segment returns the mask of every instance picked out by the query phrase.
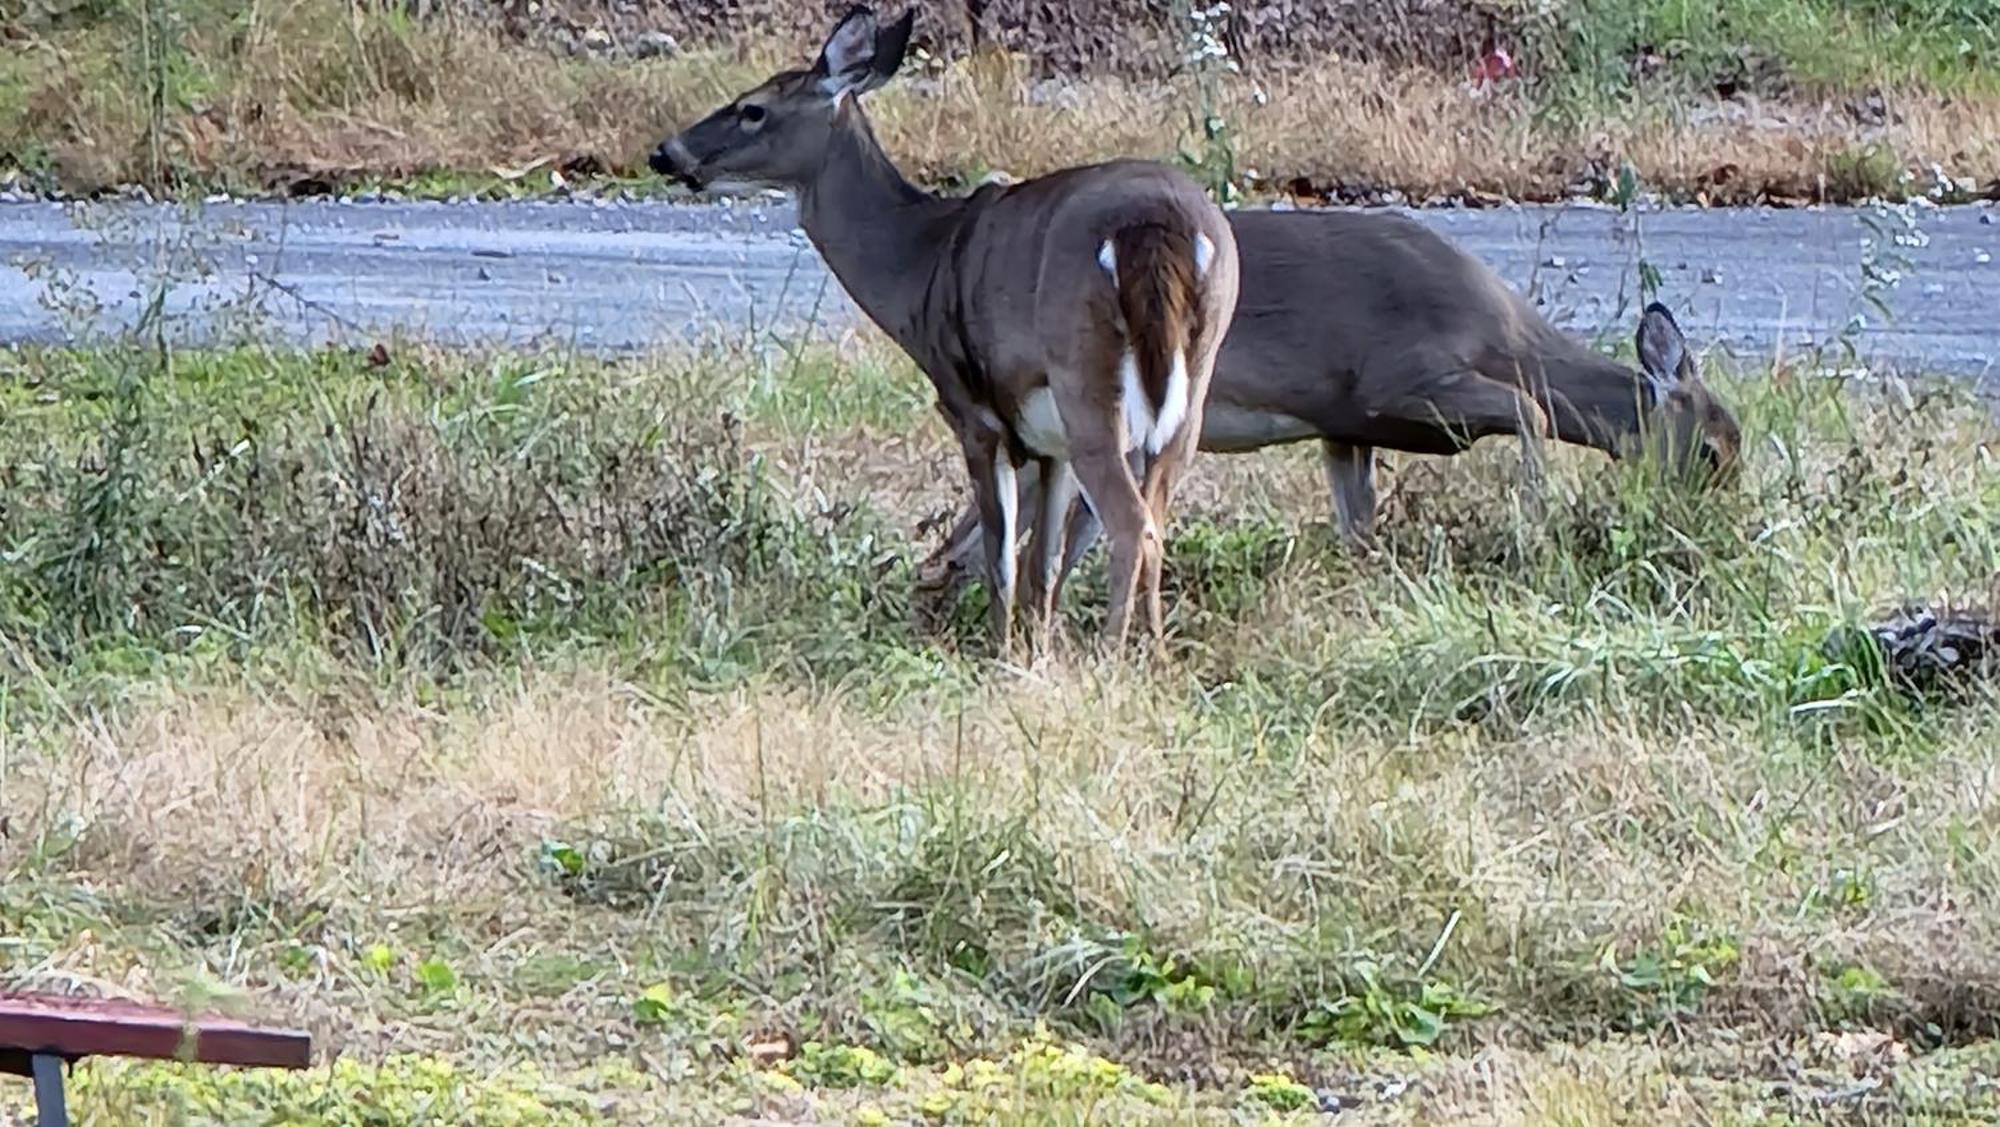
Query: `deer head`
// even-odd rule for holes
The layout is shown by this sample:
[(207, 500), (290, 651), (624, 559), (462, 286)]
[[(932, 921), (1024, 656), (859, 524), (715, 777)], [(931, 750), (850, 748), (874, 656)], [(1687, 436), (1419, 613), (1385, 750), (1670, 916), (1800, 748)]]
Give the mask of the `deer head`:
[(1695, 359), (1675, 319), (1665, 306), (1655, 301), (1646, 308), (1636, 334), (1638, 360), (1652, 392), (1652, 402), (1641, 421), (1646, 447), (1673, 475), (1700, 475), (1712, 480), (1725, 481), (1735, 477), (1741, 452), (1741, 431), (1735, 418), (1699, 377)]
[(697, 189), (719, 184), (742, 182), (796, 188), (810, 181), (823, 166), (834, 127), (855, 97), (885, 84), (900, 67), (908, 46), (915, 13), (913, 8), (887, 27), (879, 27), (872, 9), (856, 5), (836, 24), (811, 68), (780, 72), (662, 143), (648, 158), (651, 169)]

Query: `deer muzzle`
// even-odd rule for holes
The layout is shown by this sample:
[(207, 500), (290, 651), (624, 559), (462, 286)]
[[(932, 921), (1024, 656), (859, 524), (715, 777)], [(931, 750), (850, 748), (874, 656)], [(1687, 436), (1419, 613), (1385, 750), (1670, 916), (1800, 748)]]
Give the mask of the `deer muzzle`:
[(692, 189), (699, 190), (703, 186), (697, 173), (699, 164), (678, 136), (664, 142), (650, 154), (648, 162), (650, 169), (657, 174), (670, 177)]

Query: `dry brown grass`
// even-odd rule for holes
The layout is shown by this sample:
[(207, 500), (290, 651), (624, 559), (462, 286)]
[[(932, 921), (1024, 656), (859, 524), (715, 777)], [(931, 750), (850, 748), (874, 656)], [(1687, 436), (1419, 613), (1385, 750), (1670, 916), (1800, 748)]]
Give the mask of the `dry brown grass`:
[[(1200, 722), (1165, 684), (1104, 670), (1056, 667), (1034, 677), (1001, 677), (957, 702), (932, 699), (882, 713), (845, 695), (760, 686), (667, 708), (603, 673), (529, 673), (440, 710), (396, 693), (312, 699), (249, 689), (206, 689), (135, 704), (105, 726), (46, 730), (8, 774), (15, 839), (0, 861), (19, 872), (21, 846), (65, 825), (81, 842), (60, 867), (66, 884), (99, 890), (120, 915), (168, 905), (167, 934), (261, 903), (286, 919), (315, 904), (332, 973), (303, 977), (267, 969), (285, 942), (241, 916), (231, 961), (211, 969), (257, 996), (253, 1011), (308, 1024), (328, 1050), (467, 1052), (479, 1031), (402, 1009), (343, 968), (371, 941), (414, 947), (444, 935), (491, 1016), (547, 1044), (545, 1067), (583, 1066), (627, 1035), (598, 998), (644, 985), (617, 975), (580, 996), (539, 1006), (507, 985), (539, 950), (641, 950), (687, 925), (565, 903), (532, 874), (538, 843), (638, 811), (658, 810), (724, 842), (799, 818), (833, 821), (933, 793), (978, 795), (973, 825), (1014, 821), (1056, 857), (1079, 900), (1205, 951), (1236, 950), (1270, 974), (1287, 973), (1289, 939), (1344, 919), (1359, 942), (1422, 953), (1451, 913), (1464, 912), (1438, 971), (1506, 1008), (1471, 1037), (1492, 1048), (1441, 1065), (1415, 1109), (1618, 1123), (1638, 1103), (1678, 1119), (1705, 1101), (1672, 1076), (1693, 1058), (1686, 1049), (1643, 1040), (1634, 1050), (1503, 1048), (1624, 1022), (1615, 973), (1593, 967), (1600, 950), (1623, 966), (1688, 918), (1742, 951), (1690, 1025), (1782, 1047), (1819, 1026), (1838, 969), (1865, 965), (1895, 984), (1904, 1000), (1896, 1028), (1991, 1036), (1996, 917), (1983, 906), (2000, 882), (1988, 801), (2000, 774), (1984, 720), (1955, 724), (1936, 757), (1883, 765), (1851, 751), (1819, 763), (1757, 753), (1754, 730), (1699, 722), (1664, 740), (1648, 725), (1606, 714), (1513, 742), (1360, 734), (1333, 718), (1296, 753), (1261, 752), (1254, 737)], [(180, 996), (189, 954), (86, 930), (58, 939), (14, 985)], [(1805, 910), (1846, 872), (1867, 880), (1865, 902)], [(784, 911), (808, 911), (820, 892), (792, 887)], [(1127, 1049), (1156, 1071), (1180, 1049)], [(1740, 1061), (1723, 1078), (1769, 1076)], [(1196, 818), (1189, 790), (1212, 803)]]
[[(443, 17), (412, 22), (309, 3), (278, 9), (240, 30), (196, 26), (186, 49), (202, 93), (179, 99), (166, 121), (165, 146), (178, 182), (256, 190), (327, 187), (430, 176), (438, 187), (489, 184), (497, 178), (545, 188), (548, 168), (635, 175), (658, 138), (802, 53), (800, 44), (761, 41), (664, 60), (622, 62), (556, 57), (514, 41), (486, 22)], [(1542, 199), (1601, 189), (1627, 160), (1652, 187), (1715, 201), (1844, 198), (1898, 187), (1885, 173), (1852, 183), (1855, 160), (1865, 152), (1880, 169), (1942, 170), (1979, 184), (2000, 177), (2000, 98), (1974, 90), (1943, 97), (1916, 89), (1888, 90), (1889, 124), (1860, 126), (1841, 102), (1672, 101), (1646, 97), (1627, 105), (1553, 115), (1523, 87), (1484, 92), (1439, 71), (1330, 60), (1326, 64), (1223, 83), (1221, 108), (1236, 129), (1239, 163), (1258, 172), (1261, 188), (1354, 196), (1392, 189), (1417, 199), (1466, 195)], [(937, 65), (874, 99), (885, 143), (912, 172), (932, 182), (961, 182), (997, 168), (1022, 176), (1121, 153), (1170, 157), (1185, 139), (1192, 94), (1178, 86), (1100, 76), (1057, 86), (1035, 81), (1023, 60), (991, 53)], [(0, 125), (0, 153), (49, 166), (58, 184), (82, 192), (147, 178), (148, 95), (119, 25), (33, 40), (0, 74), (0, 107), (11, 97), (21, 111)]]
[[(1741, 104), (1637, 105), (1566, 124), (1540, 115), (1523, 90), (1484, 91), (1430, 71), (1343, 64), (1251, 83), (1225, 84), (1221, 109), (1236, 130), (1238, 167), (1254, 172), (1262, 189), (1349, 198), (1391, 189), (1417, 200), (1464, 195), (1549, 200), (1602, 189), (1628, 161), (1646, 185), (1719, 204), (1771, 198), (1822, 200), (1894, 188), (1894, 184), (1842, 184), (1858, 153), (1880, 149), (1886, 167), (1928, 170), (1933, 163), (1953, 177), (1983, 183), (2000, 173), (2000, 98), (1892, 96), (1901, 118), (1896, 124), (1861, 129), (1839, 105)], [(1171, 154), (1185, 137), (1185, 110), (1158, 88), (1100, 79), (1057, 106), (1020, 97), (1021, 73), (989, 59), (956, 66), (927, 97), (893, 89), (877, 98), (875, 112), (885, 144), (905, 165), (932, 177), (963, 173), (968, 152), (986, 166), (1025, 176), (1118, 153)]]

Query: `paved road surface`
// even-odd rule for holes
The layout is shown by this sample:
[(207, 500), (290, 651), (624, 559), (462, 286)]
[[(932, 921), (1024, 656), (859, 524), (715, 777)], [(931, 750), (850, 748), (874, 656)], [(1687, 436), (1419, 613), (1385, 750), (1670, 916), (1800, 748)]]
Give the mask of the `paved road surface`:
[[(136, 205), (0, 204), (0, 342), (51, 342), (132, 325), (157, 277), (181, 278), (167, 293), (168, 322), (181, 340), (213, 340), (247, 332), (306, 340), (360, 341), (391, 332), (454, 344), (543, 341), (594, 350), (642, 349), (680, 337), (769, 328), (789, 333), (808, 322), (835, 329), (857, 315), (795, 227), (789, 203), (737, 201), (733, 206), (559, 202), (465, 204), (316, 202), (207, 204), (191, 223), (177, 209)], [(1664, 293), (1692, 335), (1749, 356), (1831, 339), (1858, 312), (1869, 313), (1860, 346), (1865, 359), (1902, 368), (2000, 376), (2000, 208), (1980, 205), (1919, 212), (1927, 245), (1896, 248), (1913, 266), (1888, 297), (1893, 321), (1871, 312), (1860, 298), (1864, 213), (1851, 210), (1668, 210), (1643, 216), (1643, 252), (1629, 235), (1630, 222), (1605, 208), (1539, 207), (1415, 213), (1493, 264), (1508, 281), (1533, 291), (1558, 322), (1582, 332), (1629, 332), (1631, 291), (1641, 255), (1661, 272)]]

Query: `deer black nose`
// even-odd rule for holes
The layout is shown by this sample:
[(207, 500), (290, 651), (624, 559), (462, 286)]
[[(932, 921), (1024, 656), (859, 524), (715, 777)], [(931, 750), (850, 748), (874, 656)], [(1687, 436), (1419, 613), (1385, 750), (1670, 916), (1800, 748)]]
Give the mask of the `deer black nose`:
[(700, 164), (678, 136), (663, 142), (649, 157), (649, 166), (655, 173), (671, 177), (688, 188), (699, 191), (703, 186), (699, 168)]
[(1740, 468), (1732, 450), (1714, 441), (1704, 441), (1700, 447), (1703, 476), (1712, 485), (1728, 485), (1737, 479)]

